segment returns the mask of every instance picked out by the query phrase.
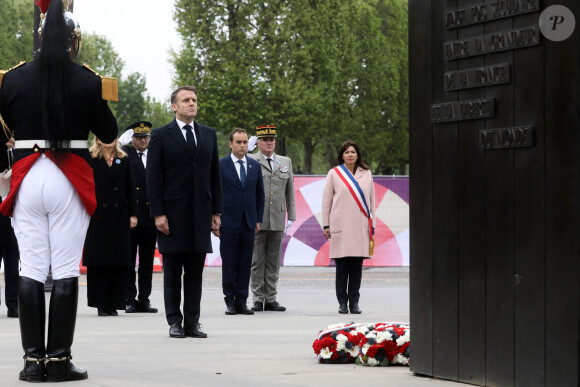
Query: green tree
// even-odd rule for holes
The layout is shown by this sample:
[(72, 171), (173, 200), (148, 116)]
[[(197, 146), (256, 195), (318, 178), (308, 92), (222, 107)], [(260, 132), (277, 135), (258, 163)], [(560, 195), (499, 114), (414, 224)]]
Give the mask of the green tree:
[(144, 119), (144, 113), (146, 109), (146, 92), (147, 92), (145, 76), (137, 72), (129, 74), (126, 78), (121, 78), (119, 85), (119, 101), (116, 108), (117, 113), (116, 116), (120, 132), (124, 132), (124, 129), (129, 125), (133, 123)]
[(120, 80), (125, 64), (113, 47), (111, 42), (104, 36), (96, 34), (84, 33), (82, 40), (82, 47), (76, 61), (81, 64), (87, 64), (94, 70), (102, 75), (114, 77)]
[(17, 64), (21, 61), (30, 61), (32, 58), (34, 29), (33, 24), (34, 10), (32, 2), (27, 0), (3, 0), (0, 9), (0, 69), (7, 69)]
[(295, 166), (302, 164), (303, 173), (323, 173), (336, 161), (336, 149), (347, 137), (358, 141), (377, 171), (398, 168), (407, 161), (406, 88), (406, 2), (402, 0), (288, 0), (268, 3), (257, 1), (177, 0), (175, 13), (184, 46), (173, 55), (177, 84), (196, 84), (199, 92), (200, 110), (199, 119), (223, 133), (236, 126), (251, 128), (257, 124), (273, 123), (279, 126), (278, 152), (293, 157)]
[(170, 106), (169, 100), (168, 102), (162, 102), (148, 96), (147, 95), (146, 102), (146, 107), (143, 115), (144, 119), (152, 123), (153, 128), (157, 128), (166, 124), (173, 120), (176, 117)]

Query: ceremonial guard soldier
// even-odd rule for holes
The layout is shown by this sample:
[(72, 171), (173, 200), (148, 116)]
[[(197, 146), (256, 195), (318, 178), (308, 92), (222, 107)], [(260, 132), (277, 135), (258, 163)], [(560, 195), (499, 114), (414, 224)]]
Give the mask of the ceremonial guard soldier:
[[(21, 339), (24, 352), (24, 367), (18, 379), (32, 382), (78, 380), (88, 378), (87, 371), (76, 367), (72, 364), (71, 348), (74, 337), (78, 299), (78, 281), (80, 260), (89, 220), (96, 208), (95, 188), (87, 144), (89, 130), (107, 144), (116, 140), (117, 123), (105, 100), (114, 98), (117, 92), (113, 80), (102, 78), (72, 61), (80, 49), (81, 30), (72, 13), (64, 12), (63, 0), (37, 1), (46, 17), (43, 22), (39, 56), (34, 62), (22, 65), (4, 74), (0, 84), (0, 114), (14, 134), (14, 161), (9, 193), (0, 206), (0, 211), (11, 218), (20, 249), (21, 265), (19, 287), (19, 306)], [(49, 270), (52, 266), (53, 284), (48, 316), (48, 337), (45, 345), (45, 322), (46, 318), (44, 286)], [(8, 139), (4, 131), (0, 131), (0, 155), (5, 153)], [(7, 161), (0, 157), (0, 171), (5, 170)]]

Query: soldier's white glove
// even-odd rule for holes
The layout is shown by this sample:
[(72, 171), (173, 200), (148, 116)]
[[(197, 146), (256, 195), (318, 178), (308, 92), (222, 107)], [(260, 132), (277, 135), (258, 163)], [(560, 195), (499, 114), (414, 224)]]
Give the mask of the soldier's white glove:
[(288, 231), (293, 223), (295, 221), (291, 220), (288, 220), (287, 223), (285, 231), (285, 234), (283, 235), (287, 235)]
[(257, 141), (257, 137), (255, 136), (251, 136), (248, 142), (248, 152), (252, 152), (256, 147)]
[(134, 133), (133, 129), (128, 129), (127, 131), (120, 136), (118, 140), (120, 145), (120, 146), (124, 146), (128, 144), (132, 141), (132, 137)]

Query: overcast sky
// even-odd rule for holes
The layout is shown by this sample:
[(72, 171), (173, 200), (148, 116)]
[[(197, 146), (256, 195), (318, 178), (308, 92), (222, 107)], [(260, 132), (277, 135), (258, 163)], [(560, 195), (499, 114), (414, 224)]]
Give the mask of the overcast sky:
[(94, 33), (106, 36), (126, 65), (125, 69), (126, 73), (134, 72), (145, 73), (149, 95), (163, 101), (168, 101), (172, 90), (171, 83), (173, 68), (169, 62), (169, 48), (180, 49), (180, 40), (176, 31), (176, 25), (173, 20), (174, 0), (74, 0), (74, 13), (84, 33)]

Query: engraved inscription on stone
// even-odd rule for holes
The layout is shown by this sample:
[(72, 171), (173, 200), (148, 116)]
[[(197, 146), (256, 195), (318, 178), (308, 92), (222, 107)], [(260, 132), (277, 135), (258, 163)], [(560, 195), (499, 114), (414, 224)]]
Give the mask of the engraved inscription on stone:
[(512, 128), (479, 130), (480, 147), (484, 150), (512, 148), (529, 147), (533, 147), (533, 131), (531, 127), (516, 127)]
[(512, 30), (504, 31), (478, 36), (460, 40), (445, 42), (443, 46), (444, 50), (444, 60), (455, 60), (468, 57), (492, 53), (501, 51), (528, 47), (540, 45), (540, 33), (538, 25), (533, 25)]
[(488, 86), (509, 83), (511, 79), (511, 67), (510, 63), (502, 63), (500, 64), (460, 70), (458, 71), (448, 72), (444, 74), (444, 91), (454, 91), (471, 88)]
[(540, 0), (492, 0), (490, 1), (471, 5), (454, 10), (447, 11), (444, 15), (445, 28), (450, 29), (507, 17), (510, 17), (540, 10)]
[(483, 98), (481, 99), (460, 101), (456, 102), (437, 104), (431, 105), (431, 122), (434, 123), (449, 122), (467, 120), (490, 118), (495, 116), (495, 98)]

